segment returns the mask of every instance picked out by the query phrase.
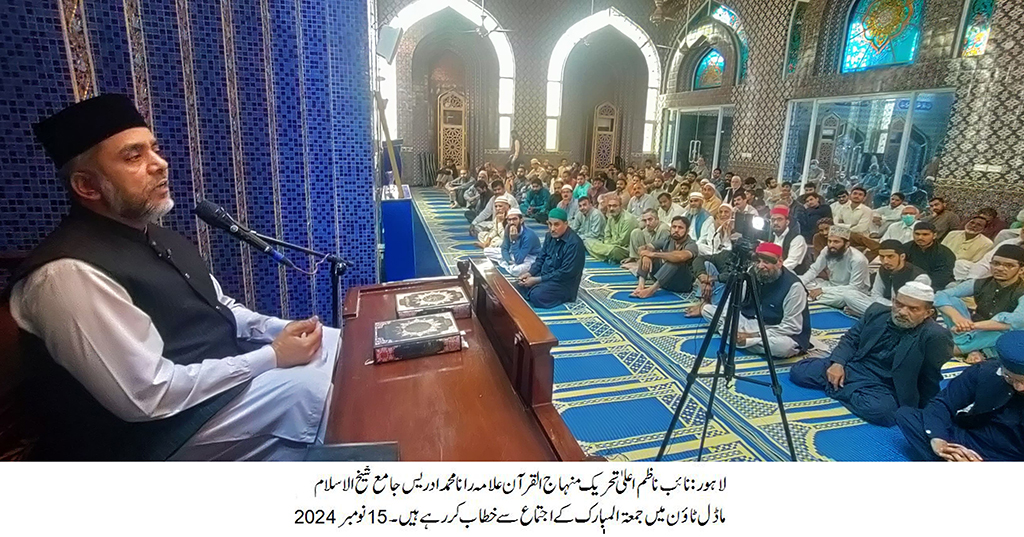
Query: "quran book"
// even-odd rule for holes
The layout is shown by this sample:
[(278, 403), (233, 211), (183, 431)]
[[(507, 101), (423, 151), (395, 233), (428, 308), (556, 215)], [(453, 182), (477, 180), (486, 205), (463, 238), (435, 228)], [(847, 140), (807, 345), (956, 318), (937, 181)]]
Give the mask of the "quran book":
[(400, 294), (396, 294), (396, 301), (397, 317), (406, 318), (428, 314), (451, 312), (455, 319), (469, 318), (472, 314), (470, 303), (462, 287), (457, 286), (447, 288)]
[(381, 363), (458, 351), (462, 349), (462, 336), (453, 316), (450, 312), (441, 313), (375, 323), (374, 362)]

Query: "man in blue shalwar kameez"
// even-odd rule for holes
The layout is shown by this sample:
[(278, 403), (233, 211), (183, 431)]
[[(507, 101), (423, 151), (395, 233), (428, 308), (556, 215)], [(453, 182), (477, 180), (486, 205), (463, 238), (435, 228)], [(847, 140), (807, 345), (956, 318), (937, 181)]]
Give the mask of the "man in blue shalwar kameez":
[(975, 365), (961, 373), (923, 409), (901, 408), (896, 415), (896, 422), (910, 445), (912, 458), (916, 460), (977, 461), (1024, 461), (1024, 330), (1005, 332), (995, 343), (999, 360), (991, 360)]
[(585, 262), (586, 252), (582, 239), (567, 225), (568, 215), (564, 210), (556, 207), (548, 213), (548, 223), (549, 232), (545, 237), (541, 253), (529, 271), (519, 276), (518, 283), (524, 298), (533, 306), (539, 308), (552, 308), (566, 302), (575, 302)]

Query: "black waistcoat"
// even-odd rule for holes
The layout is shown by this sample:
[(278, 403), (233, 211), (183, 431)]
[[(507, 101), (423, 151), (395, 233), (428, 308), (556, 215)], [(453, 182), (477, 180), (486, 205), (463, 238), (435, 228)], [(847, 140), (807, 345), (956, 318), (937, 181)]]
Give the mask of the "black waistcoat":
[[(126, 290), (134, 304), (149, 316), (164, 342), (163, 356), (177, 364), (185, 365), (243, 353), (233, 315), (229, 309), (219, 304), (209, 271), (195, 246), (179, 233), (151, 224), (145, 233), (74, 205), (70, 213), (13, 274), (10, 286), (45, 264), (63, 258), (81, 260), (103, 271)], [(123, 421), (100, 405), (75, 378), (49, 356), (42, 341), (24, 331), (21, 339), (27, 342), (26, 355), (32, 365), (38, 367), (38, 385), (32, 389), (47, 420), (39, 447), (40, 457), (62, 460), (159, 460), (168, 458), (212, 416), (243, 389), (239, 386), (217, 395), (169, 418), (137, 423)]]
[(909, 262), (905, 262), (904, 269), (900, 271), (887, 271), (883, 269), (879, 270), (877, 277), (882, 278), (883, 286), (883, 295), (886, 300), (892, 300), (893, 288), (898, 292), (904, 285), (910, 281), (914, 280), (926, 272), (914, 264)]
[(1019, 279), (1011, 285), (1002, 286), (991, 277), (974, 280), (974, 296), (977, 308), (973, 316), (974, 321), (991, 320), (997, 313), (1011, 312), (1015, 309), (1019, 300), (1024, 294), (1024, 281)]
[[(787, 233), (783, 240), (782, 248), (783, 250), (783, 259), (788, 258), (791, 244), (795, 237), (800, 236), (800, 232), (792, 227), (787, 228)], [(805, 254), (804, 258), (801, 261), (793, 270), (795, 274), (800, 275), (806, 272), (810, 265), (809, 257)]]
[[(761, 316), (766, 326), (780, 325), (784, 318), (784, 299), (794, 284), (798, 283), (803, 287), (802, 282), (793, 272), (786, 268), (782, 268), (782, 273), (775, 281), (765, 284), (757, 283), (759, 297), (761, 305)], [(802, 320), (802, 329), (800, 333), (791, 337), (804, 351), (811, 348), (810, 340), (811, 330), (809, 311), (809, 306), (805, 305), (805, 309), (801, 312)], [(745, 318), (754, 319), (756, 311), (751, 294), (747, 293), (742, 304), (741, 311)]]

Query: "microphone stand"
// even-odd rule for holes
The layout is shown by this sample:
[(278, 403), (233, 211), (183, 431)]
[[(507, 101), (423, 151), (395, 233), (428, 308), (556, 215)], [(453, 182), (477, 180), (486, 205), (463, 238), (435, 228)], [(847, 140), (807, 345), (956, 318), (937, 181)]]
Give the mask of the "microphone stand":
[(335, 254), (331, 254), (319, 252), (294, 244), (290, 243), (250, 230), (251, 234), (268, 243), (280, 247), (289, 249), (323, 259), (330, 263), (331, 270), (332, 292), (332, 323), (335, 328), (341, 328), (341, 318), (339, 314), (339, 302), (340, 282), (341, 278), (352, 264)]

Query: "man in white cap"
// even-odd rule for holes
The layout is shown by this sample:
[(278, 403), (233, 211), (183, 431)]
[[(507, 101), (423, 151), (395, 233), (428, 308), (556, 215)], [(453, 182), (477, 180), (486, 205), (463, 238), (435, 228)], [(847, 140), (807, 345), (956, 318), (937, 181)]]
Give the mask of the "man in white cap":
[(829, 357), (806, 359), (791, 367), (790, 380), (800, 386), (823, 390), (828, 396), (841, 402), (853, 413), (868, 422), (887, 427), (895, 424), (895, 414), (899, 407), (923, 408), (938, 392), (942, 365), (952, 358), (953, 343), (951, 334), (934, 320), (934, 292), (929, 285), (916, 281), (909, 281), (900, 288), (889, 307), (879, 303), (871, 305), (857, 324), (842, 336), (837, 346)]
[(485, 254), (491, 261), (505, 269), (513, 276), (517, 277), (524, 272), (530, 269), (537, 256), (539, 256), (542, 248), (539, 238), (534, 231), (524, 224), (521, 209), (513, 208), (508, 211), (505, 221), (506, 230), (499, 252), (485, 250)]
[[(830, 227), (827, 248), (823, 249), (815, 261), (800, 278), (807, 287), (811, 299), (832, 307), (841, 308), (845, 305), (844, 295), (853, 292), (867, 294), (870, 287), (868, 262), (864, 254), (850, 245), (851, 229), (847, 226), (836, 224)], [(819, 278), (820, 273), (828, 268), (828, 279)]]
[(706, 234), (710, 235), (715, 231), (714, 218), (709, 211), (704, 208), (704, 197), (699, 191), (693, 191), (688, 196), (688, 206), (683, 216), (686, 216), (690, 223), (689, 234), (693, 241), (699, 240), (702, 235)]

